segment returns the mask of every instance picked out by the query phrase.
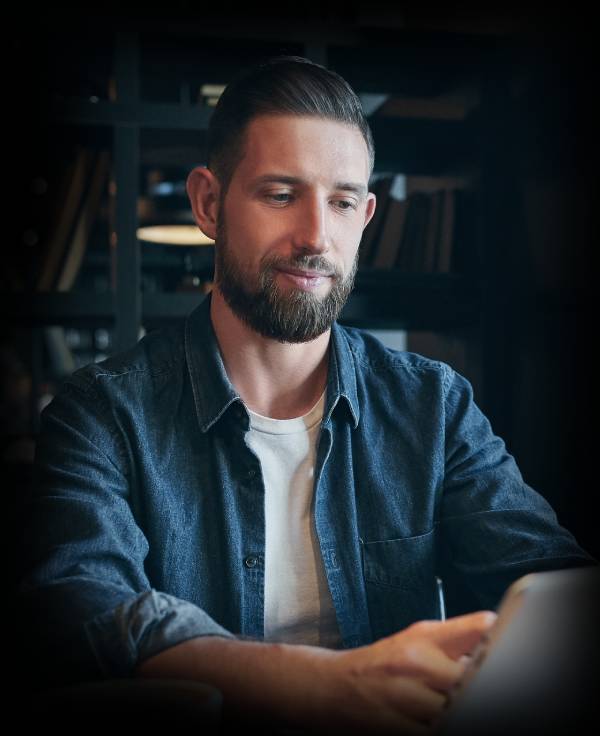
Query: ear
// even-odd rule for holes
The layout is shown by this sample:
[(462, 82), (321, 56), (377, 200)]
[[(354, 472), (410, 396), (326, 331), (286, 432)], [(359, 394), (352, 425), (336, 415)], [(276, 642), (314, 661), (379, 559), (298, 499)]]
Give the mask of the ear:
[(370, 191), (367, 196), (365, 212), (365, 218), (363, 228), (369, 223), (373, 216), (376, 208), (376, 196)]
[(195, 221), (204, 234), (211, 238), (216, 240), (216, 229), (219, 204), (220, 184), (215, 175), (207, 167), (197, 167), (192, 170), (187, 179), (186, 188)]

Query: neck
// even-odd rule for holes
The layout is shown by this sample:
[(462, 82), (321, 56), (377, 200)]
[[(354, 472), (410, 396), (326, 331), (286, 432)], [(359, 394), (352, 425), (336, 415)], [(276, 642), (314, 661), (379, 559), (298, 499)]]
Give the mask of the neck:
[(317, 402), (325, 388), (327, 379), (330, 330), (311, 341), (304, 343), (282, 343), (262, 336), (237, 317), (225, 302), (219, 290), (214, 288), (211, 297), (211, 319), (228, 376), (248, 408), (261, 415), (279, 419), (295, 418), (307, 413)]

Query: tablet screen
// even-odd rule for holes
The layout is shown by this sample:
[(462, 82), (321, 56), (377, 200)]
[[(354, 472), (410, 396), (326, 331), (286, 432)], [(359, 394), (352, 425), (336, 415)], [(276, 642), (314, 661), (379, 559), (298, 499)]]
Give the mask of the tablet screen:
[(507, 591), (498, 608), (498, 619), (487, 636), (474, 652), (461, 681), (450, 696), (448, 708), (439, 730), (443, 734), (534, 734), (559, 733), (554, 730), (560, 723), (569, 728), (585, 721), (585, 714), (591, 711), (598, 681), (598, 648), (600, 574), (598, 567), (536, 573), (526, 576), (515, 582)]

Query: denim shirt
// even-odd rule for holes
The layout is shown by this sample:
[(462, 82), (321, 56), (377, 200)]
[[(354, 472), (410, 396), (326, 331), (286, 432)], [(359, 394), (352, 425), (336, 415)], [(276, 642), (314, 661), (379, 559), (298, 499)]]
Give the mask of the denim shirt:
[[(227, 376), (212, 327), (209, 297), (179, 326), (151, 333), (129, 352), (75, 372), (44, 412), (37, 450), (35, 511), (23, 542), (28, 564), (21, 588), (22, 615), (36, 651), (54, 675), (59, 664), (70, 680), (131, 675), (139, 661), (197, 635), (263, 638), (265, 554), (264, 486), (259, 462), (244, 440), (250, 421), (245, 406)], [(314, 523), (344, 648), (363, 646), (419, 620), (440, 617), (436, 577), (443, 579), (448, 615), (495, 606), (509, 583), (529, 571), (580, 565), (590, 561), (539, 494), (526, 485), (514, 461), (474, 402), (470, 384), (447, 365), (411, 353), (389, 350), (368, 333), (334, 324), (331, 335), (326, 400), (314, 475)]]

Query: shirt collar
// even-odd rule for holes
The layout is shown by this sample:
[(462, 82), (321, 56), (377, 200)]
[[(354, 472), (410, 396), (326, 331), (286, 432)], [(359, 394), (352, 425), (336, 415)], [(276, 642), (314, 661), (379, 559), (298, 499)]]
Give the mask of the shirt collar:
[(198, 420), (202, 432), (208, 431), (221, 417), (234, 402), (241, 402), (241, 398), (228, 378), (220, 352), (210, 316), (210, 294), (187, 318), (185, 328), (185, 345), (186, 357)]
[(334, 321), (332, 326), (330, 348), (326, 403), (323, 422), (330, 422), (332, 413), (342, 398), (345, 402), (350, 414), (353, 427), (357, 428), (360, 417), (360, 412), (357, 391), (356, 368), (353, 354), (350, 349), (344, 329)]
[[(185, 352), (197, 415), (201, 431), (206, 432), (222, 417), (230, 406), (238, 401), (240, 407), (243, 401), (227, 376), (210, 316), (210, 294), (187, 318), (185, 328)], [(342, 398), (347, 405), (354, 428), (358, 426), (359, 414), (354, 360), (343, 329), (335, 322), (332, 327), (328, 373), (326, 403), (322, 422), (330, 422), (332, 413)]]

